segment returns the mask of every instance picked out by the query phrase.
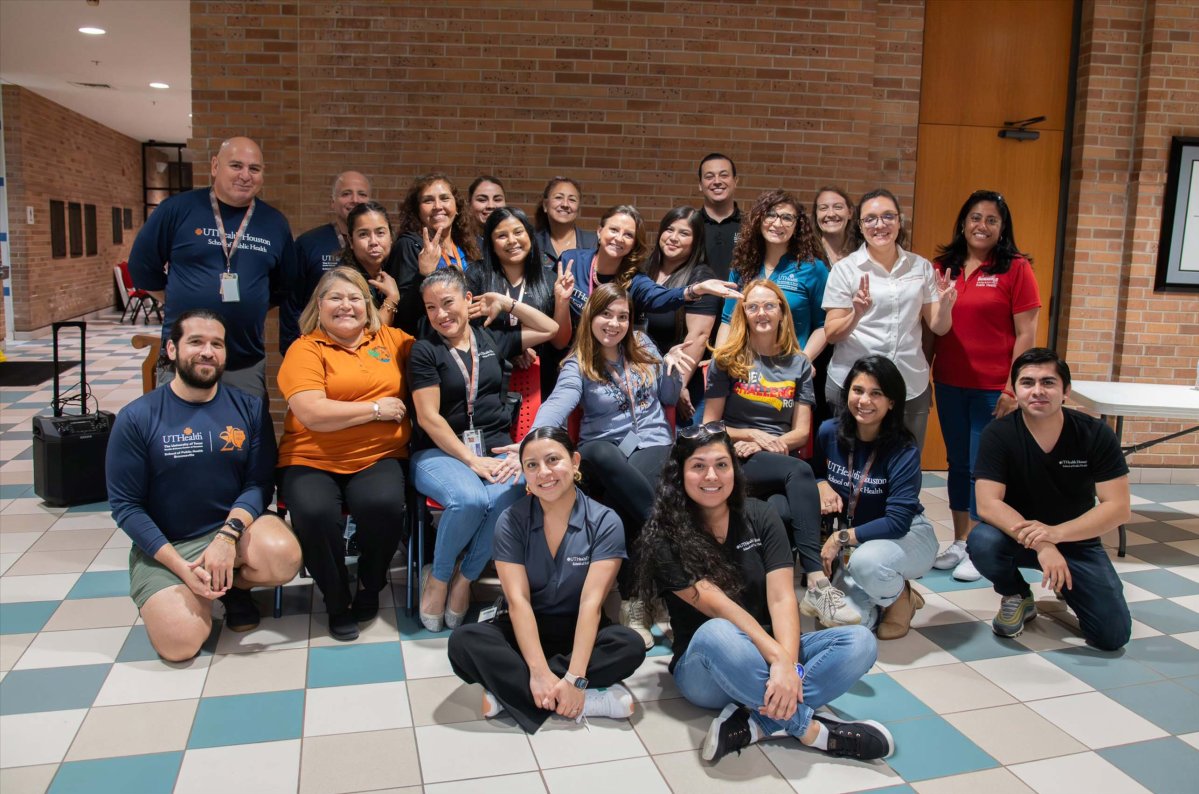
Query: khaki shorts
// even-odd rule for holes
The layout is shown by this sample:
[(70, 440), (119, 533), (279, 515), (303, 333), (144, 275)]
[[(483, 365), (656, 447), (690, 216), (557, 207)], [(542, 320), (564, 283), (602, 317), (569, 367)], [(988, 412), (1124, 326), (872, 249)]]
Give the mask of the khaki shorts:
[[(130, 595), (139, 610), (155, 593), (170, 587), (184, 584), (182, 580), (171, 570), (145, 553), (135, 545), (131, 549), (129, 557)], [(177, 552), (187, 561), (192, 562), (199, 558), (217, 535), (217, 529), (201, 536), (172, 544)]]

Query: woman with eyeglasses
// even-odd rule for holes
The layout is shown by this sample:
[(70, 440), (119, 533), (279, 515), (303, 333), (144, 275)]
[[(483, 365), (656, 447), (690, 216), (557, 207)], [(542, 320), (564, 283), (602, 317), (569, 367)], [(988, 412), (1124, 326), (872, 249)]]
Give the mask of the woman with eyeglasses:
[[(616, 284), (601, 284), (586, 304), (572, 351), (563, 364), (557, 386), (538, 412), (533, 427), (565, 427), (577, 406), (583, 409), (578, 440), (587, 491), (621, 515), (629, 549), (632, 553), (653, 499), (656, 483), (672, 442), (672, 430), (662, 406), (676, 404), (683, 380), (690, 375), (695, 362), (677, 347), (662, 357), (647, 337), (631, 330), (631, 307), (628, 293)], [(652, 618), (647, 604), (634, 598), (631, 567), (617, 579), (621, 595), (621, 623), (639, 633), (647, 649), (653, 647)]]
[(948, 333), (952, 323), (952, 310), (957, 297), (955, 282), (948, 273), (938, 274), (928, 260), (901, 248), (906, 236), (898, 201), (890, 191), (880, 188), (866, 193), (858, 203), (858, 227), (865, 242), (858, 250), (833, 265), (824, 295), (825, 327), (828, 342), (835, 345), (826, 386), (826, 396), (831, 406), (845, 405), (846, 376), (856, 360), (869, 355), (882, 355), (895, 362), (907, 387), (904, 422), (916, 440), (917, 448), (922, 450), (931, 401), (928, 362), (922, 347), (922, 323), (938, 336)]
[(702, 758), (712, 762), (767, 737), (785, 734), (829, 755), (868, 760), (889, 757), (895, 749), (890, 731), (875, 721), (843, 722), (827, 712), (815, 711), (845, 693), (873, 666), (878, 652), (875, 638), (861, 626), (842, 626), (801, 636), (790, 543), (776, 513), (761, 501), (745, 498), (744, 478), (731, 437), (721, 428), (703, 425), (680, 429), (665, 466), (641, 547), (636, 579), (644, 600), (661, 593), (667, 605), (674, 634), (670, 670), (682, 695), (697, 707), (722, 710), (712, 723), (702, 746)]
[(561, 254), (569, 250), (595, 248), (598, 243), (595, 233), (579, 228), (578, 224), (581, 201), (581, 186), (575, 179), (563, 176), (554, 176), (547, 182), (536, 211), (534, 219), (538, 244), (542, 251), (555, 262), (561, 261)]
[(925, 604), (923, 598), (907, 581), (923, 576), (931, 568), (938, 549), (936, 536), (919, 500), (922, 481), (920, 453), (903, 419), (907, 388), (898, 368), (885, 356), (871, 355), (854, 362), (846, 378), (848, 388), (837, 418), (826, 421), (818, 430), (813, 467), (820, 495), (822, 514), (838, 516), (841, 525), (822, 546), (821, 557), (827, 574), (832, 575), (847, 552), (848, 563), (837, 577), (845, 592), (863, 617), (862, 625), (875, 630), (879, 639), (896, 639), (907, 635), (914, 612)]
[[(784, 295), (799, 345), (811, 362), (825, 349), (824, 313), (821, 307), (828, 273), (802, 205), (790, 192), (775, 189), (760, 195), (744, 219), (734, 250), (730, 280), (742, 286), (756, 279), (767, 279), (778, 285)], [(725, 300), (716, 346), (722, 345), (728, 336), (736, 305), (735, 300)]]
[(495, 614), (481, 613), (481, 621), (458, 627), (449, 639), (448, 654), (454, 672), (466, 682), (484, 686), (483, 717), (491, 718), (506, 710), (524, 731), (534, 734), (551, 714), (577, 720), (594, 717), (628, 718), (635, 707), (631, 693), (619, 682), (634, 673), (646, 656), (641, 640), (633, 630), (611, 624), (601, 609), (627, 553), (621, 523), (613, 511), (584, 495), (578, 487), (580, 456), (565, 429), (547, 426), (533, 431), (520, 443), (519, 456), (529, 492), (500, 515), (494, 538), (494, 557), (503, 592)]
[(955, 540), (937, 559), (933, 567), (953, 570), (953, 578), (968, 582), (981, 578), (966, 552), (966, 541), (972, 526), (978, 522), (971, 479), (981, 433), (986, 424), (1015, 410), (1016, 404), (1008, 374), (1013, 360), (1033, 346), (1041, 302), (1030, 260), (1016, 245), (1011, 214), (1002, 194), (982, 189), (971, 194), (959, 210), (950, 244), (941, 247), (934, 265), (958, 284), (959, 298), (953, 309), (954, 323), (948, 334), (936, 338), (933, 377), (938, 416), (948, 458), (948, 488)]
[(826, 576), (820, 556), (819, 494), (809, 465), (794, 455), (808, 443), (814, 399), (811, 364), (800, 348), (782, 290), (770, 279), (756, 279), (746, 284), (744, 299), (734, 313), (728, 338), (713, 354), (703, 420), (705, 424), (723, 420), (751, 493), (765, 496), (790, 525), (801, 569), (807, 578), (807, 592), (800, 607), (804, 614), (818, 618), (824, 626), (851, 625), (861, 622), (861, 616)]

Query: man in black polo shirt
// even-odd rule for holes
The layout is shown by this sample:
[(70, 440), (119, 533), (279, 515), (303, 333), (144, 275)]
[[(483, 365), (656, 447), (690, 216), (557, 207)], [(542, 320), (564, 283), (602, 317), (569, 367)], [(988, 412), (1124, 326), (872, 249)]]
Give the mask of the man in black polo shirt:
[(1011, 375), (1019, 410), (989, 424), (982, 433), (974, 472), (978, 515), (984, 520), (971, 531), (967, 546), (972, 563), (1002, 597), (1000, 610), (992, 624), (996, 635), (1015, 638), (1037, 613), (1030, 589), (1017, 568), (1038, 568), (1044, 572), (1042, 586), (1057, 590), (1077, 616), (1087, 643), (1101, 650), (1118, 650), (1130, 639), (1131, 618), (1118, 576), (1099, 538), (1130, 519), (1128, 469), (1114, 432), (1099, 419), (1062, 406), (1070, 391), (1070, 373), (1067, 364), (1048, 348), (1032, 348), (1013, 361)]
[(698, 168), (699, 186), (703, 199), (703, 215), (705, 227), (705, 251), (708, 263), (719, 276), (728, 272), (741, 221), (741, 213), (734, 200), (737, 181), (736, 167), (731, 159), (720, 153), (711, 153), (704, 157)]

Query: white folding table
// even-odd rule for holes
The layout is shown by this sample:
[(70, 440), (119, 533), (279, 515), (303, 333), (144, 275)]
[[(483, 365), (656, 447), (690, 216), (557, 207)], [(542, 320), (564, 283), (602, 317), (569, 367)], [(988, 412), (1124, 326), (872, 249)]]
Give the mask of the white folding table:
[[(1072, 381), (1070, 399), (1081, 407), (1100, 414), (1105, 419), (1115, 417), (1117, 438), (1126, 457), (1156, 445), (1199, 430), (1199, 425), (1125, 447), (1121, 441), (1125, 416), (1176, 419), (1199, 422), (1199, 390), (1190, 386), (1141, 382)], [(1125, 556), (1126, 548), (1125, 527), (1119, 527), (1119, 556)]]

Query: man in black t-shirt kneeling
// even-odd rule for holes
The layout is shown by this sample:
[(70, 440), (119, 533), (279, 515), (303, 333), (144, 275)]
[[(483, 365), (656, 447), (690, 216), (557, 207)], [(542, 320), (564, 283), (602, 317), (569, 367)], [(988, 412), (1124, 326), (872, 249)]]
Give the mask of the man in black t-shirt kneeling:
[(1031, 592), (1018, 567), (1038, 568), (1044, 572), (1042, 586), (1057, 590), (1076, 614), (1087, 643), (1101, 650), (1118, 650), (1130, 639), (1131, 618), (1118, 576), (1099, 538), (1130, 519), (1129, 472), (1116, 436), (1104, 421), (1062, 406), (1071, 389), (1068, 365), (1048, 348), (1032, 348), (1013, 361), (1011, 375), (1019, 410), (989, 424), (981, 436), (974, 474), (978, 515), (984, 520), (970, 534), (967, 547), (972, 563), (1002, 597), (1000, 609), (992, 623), (995, 634), (1014, 639), (1037, 613)]

